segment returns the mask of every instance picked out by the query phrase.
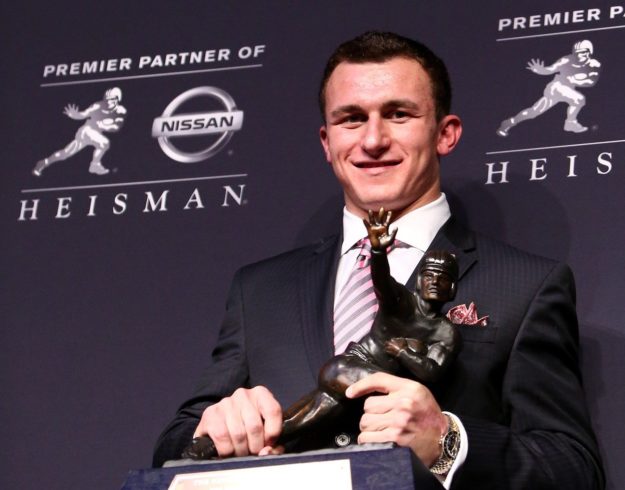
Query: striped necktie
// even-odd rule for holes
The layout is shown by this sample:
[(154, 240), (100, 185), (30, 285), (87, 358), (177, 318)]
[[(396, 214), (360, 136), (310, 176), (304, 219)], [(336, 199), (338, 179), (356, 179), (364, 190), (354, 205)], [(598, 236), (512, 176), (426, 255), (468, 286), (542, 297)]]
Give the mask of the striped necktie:
[(373, 286), (370, 267), (371, 247), (368, 239), (362, 239), (355, 245), (361, 248), (354, 267), (336, 302), (334, 312), (334, 336), (335, 354), (343, 353), (350, 341), (358, 341), (369, 332), (378, 309), (378, 305)]

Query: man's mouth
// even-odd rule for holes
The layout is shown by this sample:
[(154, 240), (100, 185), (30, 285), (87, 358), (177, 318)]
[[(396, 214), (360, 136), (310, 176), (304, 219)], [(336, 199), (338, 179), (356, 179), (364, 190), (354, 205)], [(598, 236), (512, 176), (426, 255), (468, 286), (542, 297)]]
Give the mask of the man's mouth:
[(399, 165), (400, 161), (365, 161), (363, 162), (357, 162), (354, 164), (357, 168), (366, 169), (371, 169), (389, 167)]

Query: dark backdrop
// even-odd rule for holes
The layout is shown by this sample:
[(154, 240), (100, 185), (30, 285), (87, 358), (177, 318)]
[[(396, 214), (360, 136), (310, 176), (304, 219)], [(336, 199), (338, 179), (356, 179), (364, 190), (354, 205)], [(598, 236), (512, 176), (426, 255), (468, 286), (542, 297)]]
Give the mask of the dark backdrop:
[[(576, 273), (584, 375), (588, 399), (612, 490), (625, 479), (623, 421), (625, 368), (620, 361), (625, 344), (622, 321), (625, 259), (620, 249), (625, 237), (622, 218), (625, 147), (622, 47), (625, 40), (625, 18), (618, 2), (583, 1), (515, 2), (482, 1), (312, 2), (157, 1), (147, 2), (2, 2), (0, 15), (1, 121), (2, 318), (0, 488), (116, 488), (129, 469), (149, 466), (153, 443), (181, 400), (188, 396), (216, 336), (231, 275), (240, 265), (283, 251), (336, 231), (342, 198), (318, 144), (317, 84), (325, 59), (338, 43), (368, 29), (388, 29), (425, 41), (447, 61), (455, 86), (454, 110), (464, 119), (465, 133), (457, 151), (443, 161), (444, 186), (456, 213), (473, 228), (526, 249), (570, 263)], [(152, 123), (175, 97), (195, 87), (216, 87), (227, 92), (244, 114), (242, 127), (218, 153), (198, 163), (181, 163), (167, 156), (151, 134)], [(590, 40), (602, 69), (596, 86), (581, 90), (587, 98), (578, 120), (590, 129), (581, 134), (564, 133), (565, 103), (513, 129), (506, 139), (494, 133), (502, 120), (537, 101), (551, 77), (536, 76), (524, 67), (534, 57), (550, 64), (570, 53), (574, 42)], [(34, 163), (69, 143), (82, 123), (62, 115), (70, 102), (85, 110), (112, 87), (120, 87), (127, 114), (121, 131), (107, 134), (111, 146), (101, 162), (112, 171), (103, 177), (88, 173), (92, 147), (46, 169), (39, 179), (31, 174)], [(178, 114), (226, 112), (215, 96), (191, 98), (174, 111)], [(170, 138), (182, 153), (205, 149), (215, 142), (219, 133)], [(130, 58), (130, 69), (81, 73), (86, 62)], [(192, 64), (179, 53), (215, 50), (214, 59)], [(219, 50), (229, 50), (229, 59), (218, 59)]]

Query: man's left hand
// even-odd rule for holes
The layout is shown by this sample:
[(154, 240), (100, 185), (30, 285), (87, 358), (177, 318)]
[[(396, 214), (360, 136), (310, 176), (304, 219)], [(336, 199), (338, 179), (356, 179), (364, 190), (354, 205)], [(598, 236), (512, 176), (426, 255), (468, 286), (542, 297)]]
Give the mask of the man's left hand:
[(418, 382), (385, 373), (375, 373), (351, 385), (346, 392), (346, 396), (351, 399), (369, 395), (364, 404), (364, 413), (360, 422), (360, 433), (358, 443), (394, 442), (400, 446), (410, 448), (426, 467), (430, 467), (441, 455), (440, 438), (447, 430), (447, 420), (429, 389)]

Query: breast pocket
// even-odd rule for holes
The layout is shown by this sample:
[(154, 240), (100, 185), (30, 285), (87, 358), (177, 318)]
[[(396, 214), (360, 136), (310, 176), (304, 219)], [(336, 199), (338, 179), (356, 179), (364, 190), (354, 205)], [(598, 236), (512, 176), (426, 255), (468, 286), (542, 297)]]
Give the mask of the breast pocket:
[(494, 343), (497, 335), (498, 328), (491, 322), (487, 326), (465, 325), (457, 325), (464, 342), (489, 343)]

